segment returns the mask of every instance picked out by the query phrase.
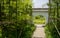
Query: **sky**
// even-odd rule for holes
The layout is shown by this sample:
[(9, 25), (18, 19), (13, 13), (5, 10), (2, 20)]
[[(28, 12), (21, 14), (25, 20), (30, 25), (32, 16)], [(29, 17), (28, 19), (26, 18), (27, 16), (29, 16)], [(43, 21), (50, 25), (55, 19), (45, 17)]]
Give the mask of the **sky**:
[(48, 5), (47, 7), (48, 0), (33, 0), (33, 8), (48, 8)]

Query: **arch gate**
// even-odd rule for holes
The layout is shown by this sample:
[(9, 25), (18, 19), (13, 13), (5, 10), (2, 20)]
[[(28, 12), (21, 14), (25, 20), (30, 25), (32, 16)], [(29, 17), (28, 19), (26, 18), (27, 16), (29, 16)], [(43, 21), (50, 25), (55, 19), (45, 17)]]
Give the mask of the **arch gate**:
[(44, 16), (46, 21), (45, 22), (46, 25), (48, 22), (48, 8), (33, 8), (33, 11), (32, 16), (34, 17), (40, 15)]

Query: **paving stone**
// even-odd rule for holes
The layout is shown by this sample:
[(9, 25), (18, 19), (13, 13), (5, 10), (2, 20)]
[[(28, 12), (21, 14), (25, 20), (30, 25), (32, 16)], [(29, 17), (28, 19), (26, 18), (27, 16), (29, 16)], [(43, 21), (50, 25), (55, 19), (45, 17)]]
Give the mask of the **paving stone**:
[(44, 25), (43, 24), (39, 25), (41, 24), (36, 24), (36, 29), (34, 33), (33, 34), (32, 38), (45, 38), (45, 37), (44, 26), (43, 28)]

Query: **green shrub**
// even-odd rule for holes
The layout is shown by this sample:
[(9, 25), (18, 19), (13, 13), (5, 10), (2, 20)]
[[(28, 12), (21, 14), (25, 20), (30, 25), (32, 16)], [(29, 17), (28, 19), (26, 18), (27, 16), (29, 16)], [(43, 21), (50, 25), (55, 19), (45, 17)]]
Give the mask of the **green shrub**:
[(48, 24), (47, 24), (45, 28), (46, 38), (60, 38), (60, 36), (59, 36), (55, 27), (53, 23), (51, 22)]

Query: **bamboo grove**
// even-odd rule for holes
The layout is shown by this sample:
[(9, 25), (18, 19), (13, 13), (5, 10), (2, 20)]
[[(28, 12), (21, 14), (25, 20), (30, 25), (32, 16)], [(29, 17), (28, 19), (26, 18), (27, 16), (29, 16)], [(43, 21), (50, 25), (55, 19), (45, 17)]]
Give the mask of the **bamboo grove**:
[(35, 28), (34, 24), (32, 24), (32, 4), (31, 0), (0, 0), (0, 38), (31, 38), (33, 32)]
[(60, 38), (60, 0), (49, 0), (49, 5), (48, 3), (49, 9), (49, 22), (46, 26), (46, 30), (45, 28), (46, 31), (46, 34), (47, 38)]

